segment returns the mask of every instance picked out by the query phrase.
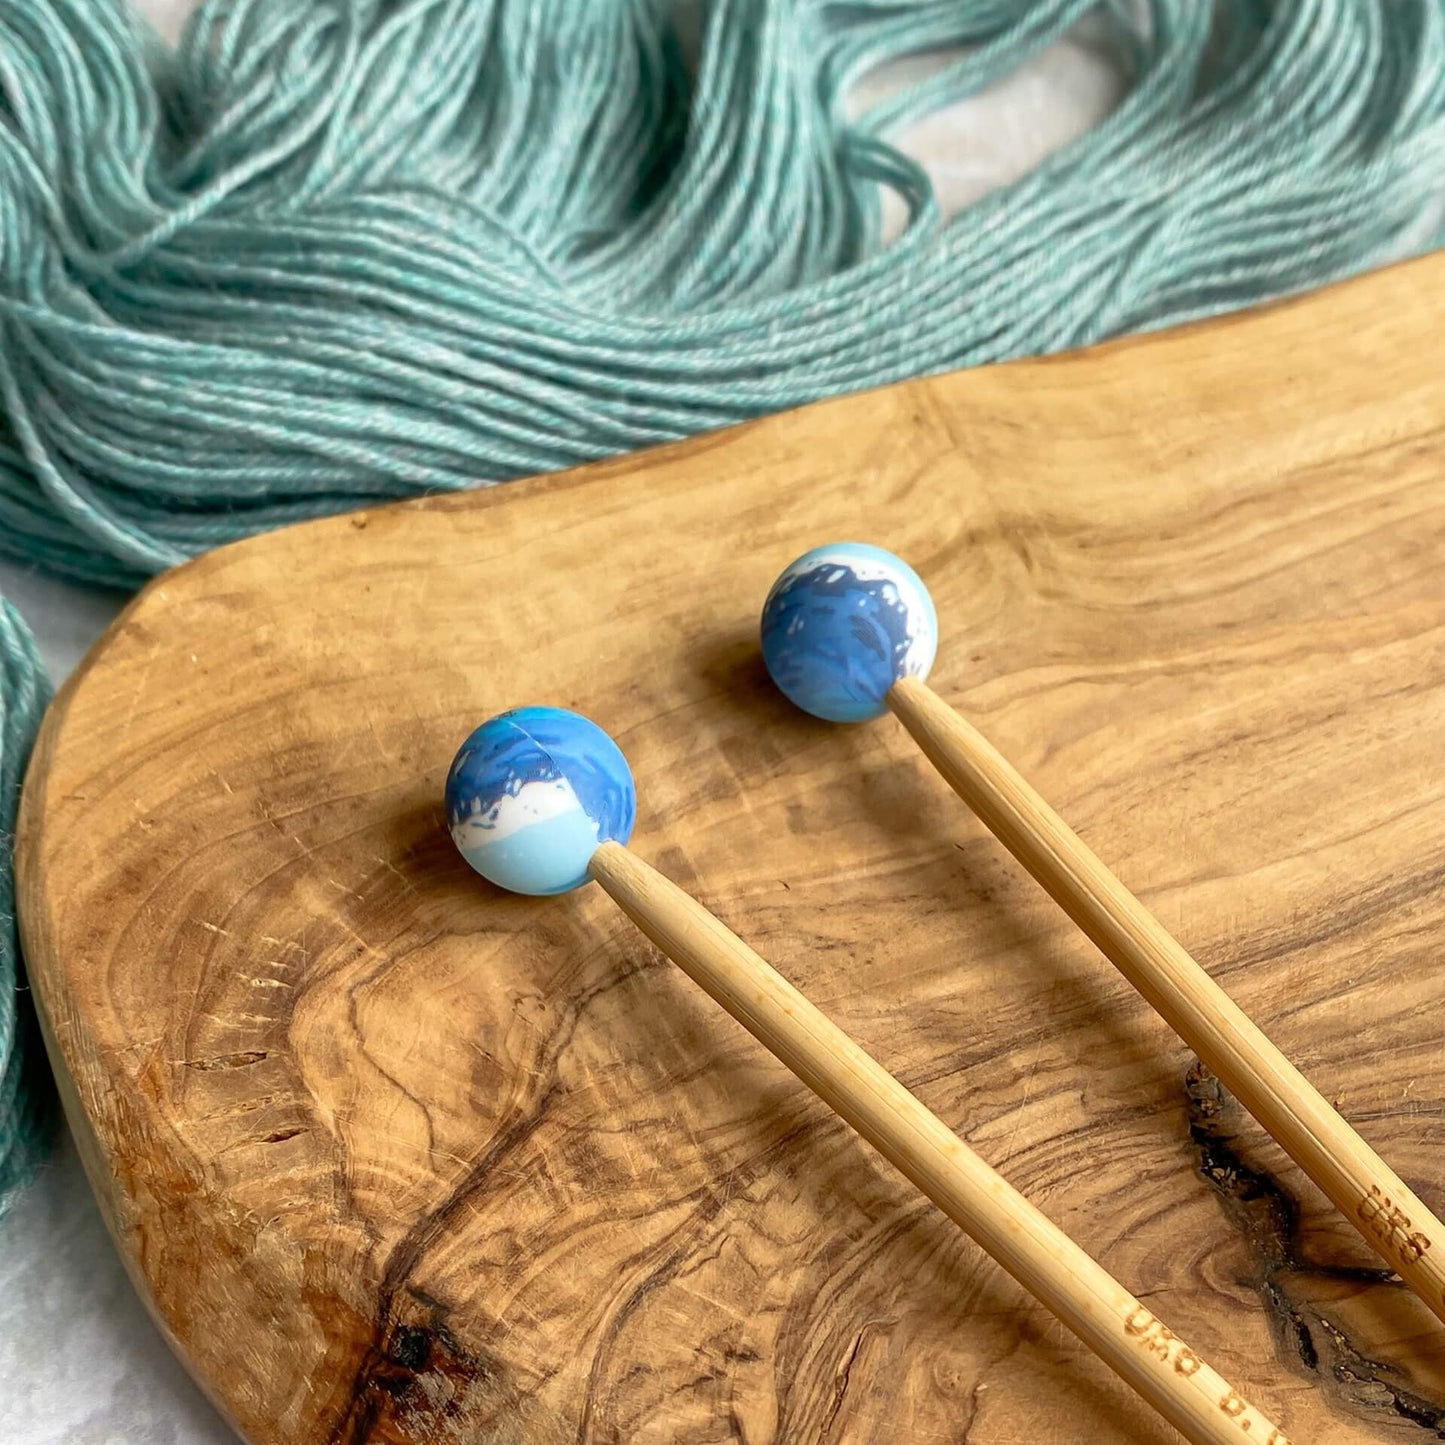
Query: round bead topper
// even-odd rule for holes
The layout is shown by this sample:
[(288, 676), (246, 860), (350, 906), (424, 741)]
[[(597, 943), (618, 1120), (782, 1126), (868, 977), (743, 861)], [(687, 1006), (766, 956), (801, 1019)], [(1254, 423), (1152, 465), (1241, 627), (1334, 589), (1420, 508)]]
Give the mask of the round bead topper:
[(563, 709), (535, 707), (506, 712), (481, 725), (461, 746), (447, 778), (445, 801), (452, 837), (463, 856), (476, 871), (501, 888), (529, 895), (551, 895), (568, 891), (588, 882), (588, 863), (602, 841), (628, 842), (635, 818), (635, 785), (625, 758), (608, 734), (585, 717)]
[(857, 722), (880, 716), (887, 710), (886, 693), (903, 676), (926, 677), (936, 654), (938, 627), (935, 607), (921, 579), (902, 559), (882, 549), (862, 543), (841, 543), (816, 548), (797, 559), (783, 572), (769, 594), (762, 613), (762, 646), (765, 663), (776, 685), (795, 705), (815, 716), (834, 722)]

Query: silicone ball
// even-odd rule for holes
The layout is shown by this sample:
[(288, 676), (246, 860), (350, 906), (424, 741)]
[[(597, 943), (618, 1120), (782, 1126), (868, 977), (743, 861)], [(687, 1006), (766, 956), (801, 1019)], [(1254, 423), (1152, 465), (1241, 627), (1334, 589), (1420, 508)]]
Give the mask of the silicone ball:
[(607, 733), (582, 715), (556, 708), (532, 707), (500, 714), (472, 732), (457, 754), (446, 782), (445, 803), (452, 837), (467, 863), (491, 882), (512, 892), (554, 896), (588, 882), (588, 864), (599, 845), (606, 841), (628, 842), (635, 818), (635, 784), (623, 754)]
[(882, 549), (861, 543), (841, 543), (816, 548), (793, 561), (774, 584), (763, 609), (761, 630), (763, 657), (773, 681), (795, 705), (814, 716), (834, 722), (856, 722), (878, 717), (887, 710), (886, 693), (903, 676), (926, 677), (936, 654), (938, 628), (936, 611), (924, 583), (902, 559)]

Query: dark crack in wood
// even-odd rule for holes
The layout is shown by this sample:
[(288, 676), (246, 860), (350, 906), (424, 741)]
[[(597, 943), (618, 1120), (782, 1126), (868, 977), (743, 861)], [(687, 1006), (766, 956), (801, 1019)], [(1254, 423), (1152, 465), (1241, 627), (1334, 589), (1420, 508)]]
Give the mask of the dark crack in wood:
[(1335, 1320), (1291, 1291), (1291, 1281), (1340, 1280), (1393, 1289), (1405, 1288), (1394, 1271), (1332, 1264), (1308, 1258), (1300, 1231), (1300, 1207), (1285, 1185), (1269, 1171), (1249, 1165), (1237, 1136), (1241, 1107), (1208, 1067), (1197, 1060), (1185, 1076), (1190, 1138), (1197, 1154), (1199, 1172), (1215, 1191), (1229, 1220), (1247, 1243), (1256, 1269), (1247, 1281), (1262, 1299), (1281, 1361), (1323, 1381), (1337, 1405), (1357, 1415), (1377, 1415), (1386, 1410), (1416, 1424), (1435, 1438), (1445, 1440), (1445, 1405), (1418, 1393), (1397, 1367), (1371, 1359)]

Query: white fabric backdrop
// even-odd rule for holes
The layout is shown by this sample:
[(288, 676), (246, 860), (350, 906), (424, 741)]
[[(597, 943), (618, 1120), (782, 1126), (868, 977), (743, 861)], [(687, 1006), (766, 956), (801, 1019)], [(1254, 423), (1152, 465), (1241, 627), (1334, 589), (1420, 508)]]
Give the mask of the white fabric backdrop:
[[(133, 1292), (100, 1218), (68, 1139), (0, 1230), (0, 1398), (4, 1399), (8, 1438), (17, 1445), (224, 1445), (234, 1439), (170, 1353)], [(951, 209), (1022, 171), (1105, 112), (1116, 94), (1117, 79), (1084, 41), (1058, 46), (993, 92), (919, 126), (904, 142), (929, 165), (943, 201)], [(32, 624), (56, 684), (67, 675), (125, 599), (74, 588), (0, 562), (0, 588)], [(196, 0), (134, 0), (165, 33), (173, 39)]]

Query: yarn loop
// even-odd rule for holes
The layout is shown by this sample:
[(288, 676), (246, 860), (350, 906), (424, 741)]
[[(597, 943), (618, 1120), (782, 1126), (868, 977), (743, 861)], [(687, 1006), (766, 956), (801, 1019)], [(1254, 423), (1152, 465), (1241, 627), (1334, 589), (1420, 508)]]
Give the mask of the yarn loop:
[(48, 1075), (34, 1010), (24, 989), (20, 956), (12, 859), (14, 828), (23, 771), (50, 693), (31, 635), (11, 606), (0, 597), (0, 1216), (5, 1213), (19, 1188), (29, 1180), (52, 1135), (56, 1116), (53, 1084)]

